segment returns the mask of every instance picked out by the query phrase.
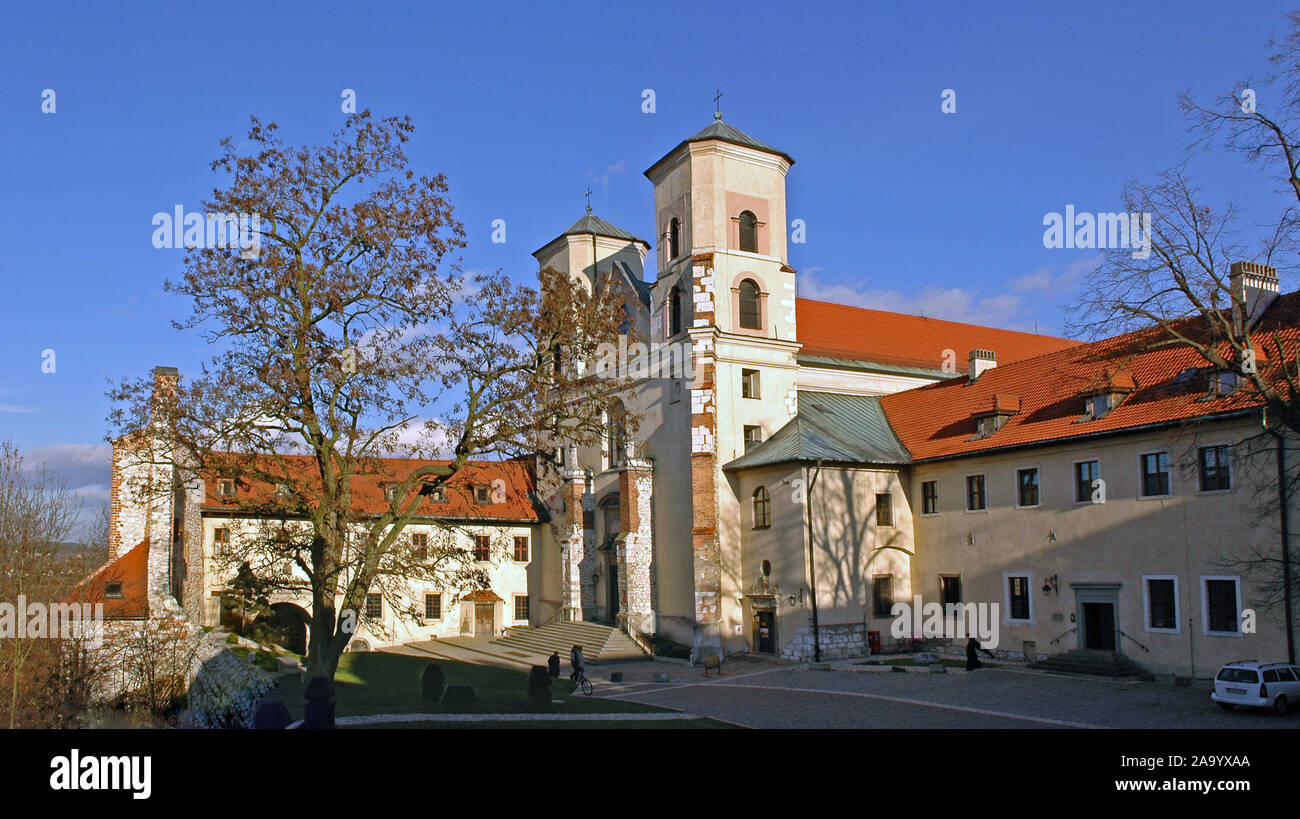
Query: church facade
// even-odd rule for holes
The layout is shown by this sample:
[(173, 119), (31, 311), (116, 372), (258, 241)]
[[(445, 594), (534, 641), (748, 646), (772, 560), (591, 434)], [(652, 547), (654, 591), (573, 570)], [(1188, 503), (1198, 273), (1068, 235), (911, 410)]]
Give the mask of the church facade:
[[(545, 573), (540, 593), (547, 616), (617, 622), (632, 633), (660, 636), (691, 647), (695, 657), (754, 651), (800, 660), (864, 655), (875, 639), (897, 638), (896, 602), (996, 605), (1001, 654), (1027, 658), (1079, 648), (1126, 653), (1152, 670), (1206, 676), (1239, 656), (1285, 657), (1288, 649), (1282, 607), (1245, 555), (1277, 552), (1276, 524), (1252, 498), (1277, 489), (1268, 453), (1244, 453), (1261, 426), (1261, 410), (1229, 374), (1208, 371), (1190, 349), (1150, 353), (1150, 330), (1090, 343), (801, 299), (788, 257), (785, 181), (794, 159), (717, 118), (709, 127), (679, 144), (645, 171), (654, 188), (655, 242), (646, 241), (589, 213), (534, 254), (540, 264), (592, 284), (607, 276), (625, 284), (636, 328), (652, 349), (684, 349), (689, 372), (652, 372), (615, 397), (611, 428), (622, 405), (641, 419), (634, 434), (563, 452), (564, 488), (548, 504), (555, 514), (559, 571)], [(1233, 268), (1234, 309), (1262, 332), (1298, 333), (1297, 294), (1280, 297), (1276, 272), (1244, 262)]]

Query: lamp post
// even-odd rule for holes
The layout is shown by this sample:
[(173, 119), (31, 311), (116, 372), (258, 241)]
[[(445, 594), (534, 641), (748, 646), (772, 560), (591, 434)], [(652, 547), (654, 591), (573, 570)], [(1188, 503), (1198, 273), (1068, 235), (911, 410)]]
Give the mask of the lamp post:
[(814, 643), (814, 662), (821, 662), (820, 646), (814, 546), (813, 541), (814, 536), (812, 512), (812, 491), (823, 463), (822, 459), (818, 459), (815, 470), (809, 479), (808, 474), (808, 468), (804, 468), (806, 491), (805, 496), (806, 514), (808, 534), (808, 555), (809, 577)]

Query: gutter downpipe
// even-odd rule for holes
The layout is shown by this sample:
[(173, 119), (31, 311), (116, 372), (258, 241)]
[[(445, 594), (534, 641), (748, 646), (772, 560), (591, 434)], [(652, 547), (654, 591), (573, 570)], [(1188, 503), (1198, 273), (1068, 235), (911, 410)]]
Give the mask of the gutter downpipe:
[(812, 513), (812, 492), (824, 460), (818, 459), (815, 471), (809, 479), (808, 467), (804, 467), (804, 474), (807, 490), (805, 497), (807, 510), (806, 515), (808, 535), (808, 560), (814, 643), (814, 662), (821, 662), (816, 578), (815, 573), (815, 560), (813, 539), (814, 535)]

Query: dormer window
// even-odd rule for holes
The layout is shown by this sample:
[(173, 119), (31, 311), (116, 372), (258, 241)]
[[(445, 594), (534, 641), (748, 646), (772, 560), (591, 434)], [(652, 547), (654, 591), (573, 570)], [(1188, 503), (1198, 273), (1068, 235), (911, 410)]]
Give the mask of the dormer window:
[(1008, 419), (1020, 412), (1020, 400), (1017, 396), (1003, 395), (994, 395), (983, 406), (971, 414), (976, 423), (976, 432), (971, 440), (989, 437), (1004, 426)]
[(397, 498), (398, 489), (398, 485), (394, 484), (386, 484), (383, 488), (385, 500), (391, 503)]
[(429, 488), (427, 493), (431, 501), (435, 503), (441, 503), (446, 501), (446, 495), (445, 488), (441, 486)]
[(486, 485), (474, 486), (475, 501), (480, 504), (487, 504), (491, 503), (491, 498), (490, 487)]
[(1084, 414), (1080, 421), (1096, 420), (1105, 416), (1122, 402), (1126, 396), (1136, 390), (1136, 381), (1129, 375), (1121, 371), (1112, 371), (1108, 370), (1086, 390), (1082, 394), (1084, 401)]
[(289, 485), (285, 483), (276, 483), (275, 495), (282, 497), (285, 497), (289, 495), (291, 491)]
[(1108, 393), (1089, 396), (1086, 401), (1086, 414), (1093, 419), (1098, 419), (1105, 416), (1111, 410), (1111, 397)]
[(1214, 398), (1225, 397), (1232, 394), (1237, 388), (1239, 384), (1238, 372), (1232, 370), (1222, 370), (1210, 374), (1209, 389), (1210, 396)]
[(217, 492), (218, 497), (230, 498), (235, 496), (236, 492), (236, 483), (234, 479), (221, 479), (218, 481)]

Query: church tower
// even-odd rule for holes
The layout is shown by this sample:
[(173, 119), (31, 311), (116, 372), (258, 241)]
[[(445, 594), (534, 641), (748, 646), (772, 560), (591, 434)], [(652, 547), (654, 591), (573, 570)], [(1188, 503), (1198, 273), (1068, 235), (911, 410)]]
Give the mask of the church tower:
[[(719, 527), (719, 521), (738, 521), (747, 526), (749, 508), (738, 499), (721, 467), (784, 425), (797, 411), (796, 375), (795, 272), (788, 264), (785, 177), (794, 161), (789, 155), (724, 122), (719, 112), (708, 127), (679, 144), (644, 173), (654, 185), (658, 278), (652, 294), (651, 336), (662, 343), (689, 343), (693, 354), (694, 381), (688, 385), (690, 400), (681, 402), (682, 423), (669, 425), (688, 431), (683, 444), (689, 449), (690, 505), (690, 578), (693, 600), (660, 601), (679, 611), (689, 605), (696, 655), (743, 647), (744, 590), (758, 568), (741, 566), (741, 539), (736, 527)], [(671, 547), (658, 538), (659, 552)], [(680, 555), (686, 544), (671, 549)], [(668, 540), (680, 538), (665, 530)]]

